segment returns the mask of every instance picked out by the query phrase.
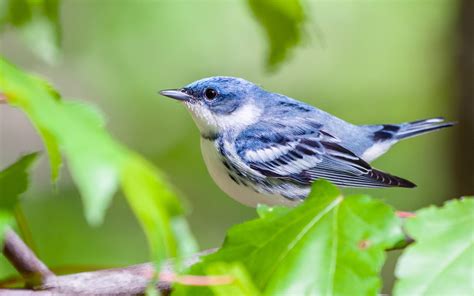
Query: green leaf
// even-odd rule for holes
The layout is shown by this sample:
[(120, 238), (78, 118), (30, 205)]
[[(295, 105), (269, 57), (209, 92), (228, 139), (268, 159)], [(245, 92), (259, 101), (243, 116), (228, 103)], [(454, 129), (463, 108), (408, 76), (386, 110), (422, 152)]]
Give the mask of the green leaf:
[[(177, 242), (171, 224), (171, 216), (177, 215), (182, 209), (173, 194), (164, 183), (160, 180), (152, 167), (137, 155), (128, 161), (123, 170), (122, 177), (122, 186), (128, 200), (133, 210), (139, 219), (149, 238), (151, 249), (155, 252), (154, 257), (161, 258), (168, 256), (176, 256)], [(161, 197), (158, 199), (153, 197)]]
[(42, 77), (34, 75), (30, 75), (31, 78), (35, 80), (40, 84), (41, 84), (46, 91), (54, 98), (57, 100), (61, 100), (61, 96), (59, 92), (48, 82), (43, 79)]
[(1, 230), (0, 237), (0, 246), (3, 246), (4, 236), (4, 234), (7, 228), (14, 223), (14, 216), (11, 212), (0, 208), (0, 232)]
[(258, 296), (262, 294), (258, 290), (254, 285), (252, 281), (250, 276), (243, 265), (239, 263), (234, 263), (216, 262), (211, 264), (206, 267), (206, 274), (209, 276), (228, 276), (233, 278), (230, 284), (215, 285), (211, 285), (210, 288), (216, 296), (228, 296), (247, 295)]
[(43, 141), (48, 154), (49, 161), (51, 172), (51, 180), (53, 184), (56, 183), (59, 177), (60, 171), (62, 164), (62, 160), (59, 146), (55, 137), (46, 129), (40, 127), (36, 127)]
[(4, 7), (3, 14), (0, 18), (0, 29), (6, 24), (10, 24), (19, 30), (26, 42), (34, 52), (34, 53), (47, 62), (52, 63), (56, 60), (59, 54), (61, 35), (59, 21), (59, 0), (2, 0), (0, 7)]
[(284, 207), (273, 207), (263, 204), (258, 204), (257, 209), (257, 213), (260, 218), (264, 218), (268, 215), (270, 215), (275, 212), (278, 212), (277, 215), (281, 215), (285, 214), (292, 209)]
[[(362, 295), (376, 295), (381, 286), (379, 273), (385, 259), (384, 250), (392, 246), (403, 238), (400, 221), (390, 207), (367, 196), (351, 196), (343, 198), (335, 187), (326, 182), (320, 181), (315, 183), (312, 192), (306, 201), (296, 208), (289, 210), (266, 211), (261, 218), (235, 226), (229, 231), (223, 246), (219, 251), (204, 258), (203, 262), (193, 267), (191, 273), (202, 273), (208, 265), (217, 262), (241, 262), (247, 269), (255, 283), (256, 287), (268, 295), (350, 295), (355, 291)], [(197, 288), (189, 289), (191, 295)], [(201, 289), (200, 293), (205, 293), (205, 289)]]
[(187, 222), (182, 216), (174, 216), (171, 221), (171, 225), (174, 233), (177, 238), (177, 253), (184, 259), (198, 252), (199, 251), (199, 247), (196, 240), (194, 238)]
[[(33, 122), (40, 135), (43, 140), (44, 144), (48, 154), (49, 162), (51, 173), (51, 180), (54, 185), (59, 178), (60, 170), (62, 166), (62, 159), (58, 143), (56, 139), (47, 129), (37, 125), (37, 123)], [(61, 99), (59, 92), (50, 84), (39, 77), (32, 75), (30, 77), (43, 87), (54, 99), (59, 100)]]
[(269, 45), (266, 64), (269, 70), (274, 70), (287, 56), (291, 48), (299, 44), (302, 32), (302, 26), (305, 19), (302, 6), (299, 0), (247, 0), (251, 10), (257, 20), (264, 29), (266, 33)]
[(1, 12), (2, 14), (1, 23), (2, 29), (5, 24), (9, 23), (15, 26), (20, 26), (30, 21), (32, 17), (30, 8), (28, 2), (25, 0), (20, 0), (16, 1), (12, 0), (1, 0), (0, 3)]
[(3, 237), (6, 227), (14, 221), (14, 210), (19, 200), (19, 196), (27, 190), (29, 181), (29, 175), (28, 170), (37, 158), (38, 153), (32, 153), (22, 157), (16, 162), (0, 172), (0, 246), (3, 242)]
[(5, 210), (13, 211), (14, 208), (19, 199), (19, 195), (23, 193), (27, 190), (29, 181), (29, 177), (28, 170), (37, 158), (38, 153), (32, 153), (26, 155), (22, 157), (16, 162), (10, 166), (6, 168), (0, 172), (0, 209)]
[(92, 224), (99, 224), (102, 220), (104, 212), (117, 189), (122, 164), (127, 155), (126, 149), (111, 139), (103, 127), (103, 120), (99, 118), (96, 110), (84, 104), (74, 103), (66, 101), (58, 100), (46, 85), (37, 78), (26, 75), (3, 60), (0, 60), (0, 65), (3, 74), (0, 80), (0, 89), (6, 96), (9, 103), (20, 108), (25, 112), (44, 138), (50, 159), (52, 171), (52, 176), (54, 180), (60, 164), (59, 147), (66, 154), (73, 179), (78, 186), (83, 198), (87, 220)]
[[(194, 241), (188, 230), (178, 234), (172, 226), (174, 222), (179, 220), (183, 211), (174, 191), (161, 172), (148, 162), (114, 140), (105, 129), (105, 121), (99, 111), (92, 106), (82, 103), (58, 99), (57, 94), (49, 85), (37, 78), (23, 73), (2, 59), (0, 59), (0, 67), (2, 71), (0, 78), (0, 92), (4, 93), (8, 103), (22, 109), (28, 116), (42, 136), (49, 154), (53, 181), (57, 178), (61, 161), (60, 151), (65, 154), (72, 177), (81, 194), (87, 220), (94, 225), (102, 222), (105, 212), (113, 196), (121, 185), (129, 203), (144, 229), (147, 236), (153, 257), (158, 262), (168, 256), (180, 256), (182, 251), (190, 251), (177, 243), (177, 238), (187, 238), (187, 242)], [(182, 231), (184, 226), (182, 225), (177, 231)]]
[(415, 243), (407, 248), (401, 257), (396, 268), (396, 275), (398, 279), (394, 291), (396, 295), (471, 295), (474, 291), (473, 271), (474, 265), (474, 198), (466, 198), (462, 200), (449, 201), (442, 208), (431, 207), (418, 211), (415, 218), (410, 218), (406, 221), (405, 228), (408, 235), (415, 239)]

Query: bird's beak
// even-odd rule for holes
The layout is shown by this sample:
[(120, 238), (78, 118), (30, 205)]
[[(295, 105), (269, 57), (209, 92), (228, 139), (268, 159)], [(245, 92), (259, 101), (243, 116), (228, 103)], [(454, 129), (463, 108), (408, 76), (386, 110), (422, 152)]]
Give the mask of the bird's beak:
[(161, 95), (175, 99), (181, 101), (188, 101), (193, 98), (192, 96), (179, 89), (169, 89), (167, 90), (163, 90), (159, 92)]

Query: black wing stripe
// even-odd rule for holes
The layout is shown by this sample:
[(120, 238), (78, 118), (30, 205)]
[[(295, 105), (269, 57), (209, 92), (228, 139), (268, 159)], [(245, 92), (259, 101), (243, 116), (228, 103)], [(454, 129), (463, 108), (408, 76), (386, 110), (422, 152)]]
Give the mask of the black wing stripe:
[[(285, 133), (273, 130), (271, 124), (268, 129), (263, 130), (260, 126), (256, 132), (244, 134), (239, 146), (240, 150), (239, 154), (250, 168), (264, 176), (272, 178), (284, 179), (307, 186), (317, 179), (326, 179), (340, 186), (367, 187), (390, 187), (394, 186), (405, 187), (414, 187), (415, 185), (409, 181), (374, 169), (357, 155), (341, 145), (339, 139), (325, 131), (297, 126), (281, 126), (287, 129)], [(245, 149), (250, 140), (253, 142), (257, 141), (259, 145), (252, 143), (250, 151)], [(259, 147), (256, 151), (254, 147)]]
[(368, 187), (389, 187), (390, 185), (378, 182), (369, 178), (356, 177), (352, 176), (332, 175), (323, 173), (319, 174), (312, 174), (312, 181), (319, 179), (324, 179), (329, 181), (337, 185), (344, 186)]
[(348, 176), (349, 177), (337, 176), (332, 176), (324, 174), (317, 175), (313, 175), (314, 179), (312, 180), (321, 179), (325, 179), (337, 185), (341, 186), (345, 186), (350, 187), (348, 186), (365, 187), (389, 187), (393, 185), (378, 182), (369, 178), (352, 177)]
[(330, 155), (338, 159), (344, 160), (351, 164), (353, 166), (359, 167), (364, 169), (367, 170), (371, 170), (371, 166), (366, 162), (356, 155), (351, 151), (343, 147), (336, 143), (326, 142), (322, 142), (323, 145), (327, 150)]
[(363, 185), (371, 186), (384, 187), (390, 187), (394, 186), (412, 188), (417, 186), (415, 184), (405, 179), (395, 176), (389, 174), (384, 172), (373, 169), (367, 174), (359, 176), (349, 175), (343, 173), (324, 171), (326, 170), (319, 170), (315, 168), (308, 174), (313, 178), (326, 178), (330, 181), (336, 184), (340, 182)]
[(328, 180), (332, 180), (336, 181), (339, 180), (343, 181), (342, 180), (350, 182), (351, 181), (355, 181), (355, 183), (358, 179), (360, 181), (359, 183), (383, 184), (376, 179), (372, 179), (368, 176), (360, 176), (346, 175), (333, 173), (329, 173), (324, 171), (318, 171), (320, 172), (309, 174), (313, 178), (328, 178)]

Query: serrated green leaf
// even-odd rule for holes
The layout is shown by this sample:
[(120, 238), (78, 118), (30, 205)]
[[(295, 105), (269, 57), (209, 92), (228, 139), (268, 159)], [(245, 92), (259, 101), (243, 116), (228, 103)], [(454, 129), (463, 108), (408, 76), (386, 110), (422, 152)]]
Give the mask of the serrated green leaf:
[(1, 171), (0, 172), (0, 245), (3, 245), (3, 237), (6, 227), (12, 224), (14, 220), (14, 209), (19, 200), (19, 196), (27, 190), (29, 181), (29, 175), (28, 170), (37, 158), (38, 153), (32, 153), (22, 157), (13, 164)]
[(47, 151), (50, 166), (51, 174), (51, 180), (53, 184), (56, 183), (59, 177), (60, 171), (62, 164), (62, 159), (59, 146), (55, 137), (45, 128), (37, 127), (38, 132), (43, 140), (44, 145)]
[[(59, 146), (57, 140), (47, 129), (40, 126), (35, 126), (43, 140), (44, 145), (47, 151), (51, 173), (51, 181), (54, 185), (59, 178), (60, 170), (63, 164)], [(44, 87), (45, 90), (55, 99), (59, 101), (61, 97), (58, 91), (49, 83), (45, 81), (40, 77), (34, 75), (30, 75), (30, 77)], [(33, 124), (37, 124), (34, 121)]]
[(210, 286), (210, 288), (216, 296), (231, 296), (248, 295), (257, 296), (261, 295), (260, 291), (255, 287), (252, 281), (250, 276), (243, 265), (239, 263), (234, 263), (216, 262), (207, 266), (205, 271), (208, 276), (227, 276), (233, 279), (229, 284), (214, 285)]
[(302, 26), (305, 19), (302, 6), (299, 0), (247, 0), (251, 10), (257, 20), (264, 29), (267, 35), (269, 46), (266, 63), (269, 70), (274, 70), (287, 56), (289, 51), (300, 42), (302, 33)]
[(28, 187), (29, 179), (28, 169), (29, 169), (36, 159), (39, 153), (32, 153), (22, 157), (17, 161), (13, 164), (6, 168), (0, 172), (0, 209), (12, 211), (18, 201), (19, 195), (26, 191)]
[(474, 198), (466, 198), (462, 200), (450, 201), (440, 208), (432, 207), (418, 211), (415, 218), (410, 218), (406, 221), (405, 228), (408, 235), (415, 239), (415, 243), (407, 248), (398, 262), (396, 269), (397, 282), (394, 291), (394, 295), (472, 295), (474, 291), (474, 231)]
[(53, 180), (57, 175), (61, 161), (59, 149), (65, 154), (74, 181), (77, 185), (83, 200), (86, 218), (92, 224), (97, 224), (102, 222), (106, 210), (120, 183), (125, 192), (127, 199), (141, 223), (149, 241), (154, 259), (158, 262), (168, 256), (181, 255), (180, 251), (185, 250), (176, 241), (178, 236), (188, 236), (188, 242), (192, 240), (190, 232), (176, 233), (171, 225), (175, 218), (179, 220), (183, 210), (172, 188), (161, 173), (149, 163), (114, 140), (106, 131), (104, 118), (97, 109), (89, 105), (72, 101), (60, 100), (55, 96), (56, 92), (52, 92), (50, 87), (45, 87), (45, 83), (37, 78), (23, 73), (0, 58), (0, 67), (2, 71), (0, 78), (0, 91), (4, 93), (9, 104), (20, 108), (25, 112), (43, 137), (50, 158)]
[[(289, 210), (266, 211), (263, 217), (234, 227), (229, 231), (223, 246), (219, 251), (204, 258), (203, 262), (193, 267), (191, 272), (202, 273), (208, 265), (217, 262), (241, 262), (249, 272), (257, 288), (263, 291), (265, 295), (350, 295), (355, 291), (361, 295), (376, 295), (381, 286), (379, 273), (385, 259), (384, 250), (392, 246), (403, 238), (400, 222), (391, 208), (379, 201), (366, 196), (351, 196), (343, 198), (335, 187), (326, 182), (320, 181), (315, 184), (312, 192), (306, 201), (296, 208)], [(188, 295), (195, 293), (209, 293), (209, 289), (188, 288)]]
[(44, 87), (47, 92), (54, 98), (57, 100), (61, 100), (61, 96), (59, 92), (48, 82), (43, 79), (42, 77), (34, 75), (30, 75), (30, 77), (34, 80), (35, 80)]
[(52, 94), (38, 78), (27, 75), (16, 69), (3, 60), (0, 60), (0, 65), (3, 74), (0, 80), (0, 88), (5, 94), (9, 103), (22, 109), (38, 129), (42, 135), (46, 135), (45, 144), (54, 157), (52, 168), (53, 178), (58, 165), (57, 146), (66, 154), (73, 179), (77, 183), (83, 199), (87, 219), (92, 224), (99, 224), (102, 220), (104, 212), (117, 188), (119, 180), (121, 164), (126, 155), (126, 150), (117, 143), (113, 141), (103, 128), (96, 111), (89, 107), (66, 101), (58, 100)]

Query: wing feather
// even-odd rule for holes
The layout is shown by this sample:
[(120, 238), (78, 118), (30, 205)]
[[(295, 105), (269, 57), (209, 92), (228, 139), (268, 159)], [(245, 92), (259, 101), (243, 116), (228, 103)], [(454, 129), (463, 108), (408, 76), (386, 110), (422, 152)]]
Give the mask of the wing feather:
[(324, 130), (323, 125), (311, 123), (293, 128), (289, 126), (284, 127), (280, 125), (278, 130), (271, 124), (266, 124), (259, 123), (258, 127), (249, 128), (237, 138), (236, 145), (240, 157), (252, 169), (267, 177), (283, 179), (305, 185), (310, 185), (315, 179), (326, 179), (339, 186), (356, 187), (414, 187), (415, 185), (409, 181), (374, 169), (365, 161), (348, 149), (342, 146), (340, 139)]

